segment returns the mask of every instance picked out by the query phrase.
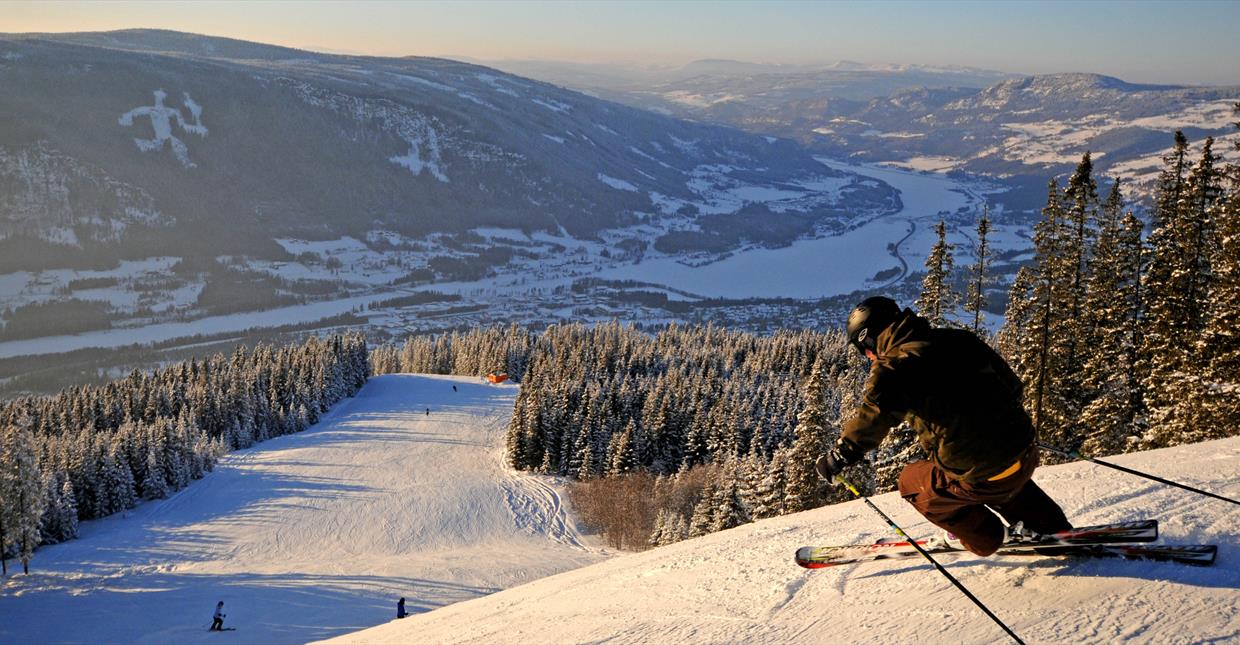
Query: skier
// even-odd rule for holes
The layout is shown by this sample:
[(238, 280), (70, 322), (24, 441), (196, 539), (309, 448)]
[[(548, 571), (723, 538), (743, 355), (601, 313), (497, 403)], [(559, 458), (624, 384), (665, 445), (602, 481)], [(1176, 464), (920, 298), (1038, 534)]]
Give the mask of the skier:
[(227, 616), (223, 612), (224, 601), (218, 601), (213, 617), (213, 622), (209, 630), (214, 631), (222, 631), (223, 619)]
[(406, 599), (402, 596), (397, 603), (397, 613), (396, 617), (400, 620), (408, 615), (406, 611), (405, 606)]
[(861, 405), (843, 428), (838, 444), (815, 462), (817, 473), (828, 480), (878, 446), (893, 426), (909, 421), (929, 459), (908, 464), (899, 476), (899, 493), (932, 523), (944, 530), (939, 538), (982, 556), (993, 554), (1010, 535), (996, 513), (1009, 525), (1044, 535), (1072, 528), (1061, 508), (1030, 479), (1039, 462), (1033, 425), (1022, 404), (1022, 383), (998, 354), (968, 330), (931, 328), (928, 321), (908, 309), (901, 310), (894, 300), (880, 296), (864, 299), (850, 314), (847, 327), (848, 341), (872, 362)]

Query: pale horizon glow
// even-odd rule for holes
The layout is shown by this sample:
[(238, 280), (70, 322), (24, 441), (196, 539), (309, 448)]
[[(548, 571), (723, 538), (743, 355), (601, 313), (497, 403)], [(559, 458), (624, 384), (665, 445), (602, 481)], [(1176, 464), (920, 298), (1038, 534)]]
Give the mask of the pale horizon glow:
[(0, 33), (106, 31), (137, 28), (168, 29), (327, 52), (381, 56), (431, 56), (485, 61), (534, 60), (674, 66), (702, 59), (729, 59), (763, 63), (814, 64), (840, 61), (973, 67), (1015, 73), (1095, 72), (1135, 82), (1240, 85), (1240, 39), (1233, 37), (1240, 25), (1240, 2), (1140, 2), (1125, 0), (1082, 2), (792, 2), (655, 2), (651, 1), (547, 2), (542, 1), (412, 2), (37, 2), (0, 0)]

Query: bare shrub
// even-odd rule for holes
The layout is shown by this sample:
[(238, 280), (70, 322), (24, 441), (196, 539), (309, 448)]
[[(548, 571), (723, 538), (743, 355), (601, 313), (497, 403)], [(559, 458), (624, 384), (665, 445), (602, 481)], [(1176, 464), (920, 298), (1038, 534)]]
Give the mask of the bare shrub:
[(610, 547), (619, 549), (642, 550), (649, 547), (649, 538), (657, 509), (654, 502), (655, 477), (644, 471), (620, 476), (575, 483), (570, 486), (569, 492), (571, 500), (585, 526), (602, 534)]
[(569, 486), (570, 497), (583, 526), (604, 536), (609, 546), (617, 549), (644, 550), (651, 547), (650, 539), (659, 513), (666, 510), (688, 519), (699, 501), (707, 481), (718, 468), (713, 465), (700, 465), (674, 476), (657, 478), (646, 472), (640, 472), (574, 483)]

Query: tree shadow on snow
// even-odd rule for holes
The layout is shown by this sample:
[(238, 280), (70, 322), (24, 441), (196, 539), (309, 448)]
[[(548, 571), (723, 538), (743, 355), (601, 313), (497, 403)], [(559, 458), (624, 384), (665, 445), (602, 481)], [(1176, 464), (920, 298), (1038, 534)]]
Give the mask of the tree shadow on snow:
[[(356, 574), (204, 574), (169, 572), (135, 573), (107, 578), (89, 587), (43, 585), (26, 593), (5, 599), (6, 620), (0, 626), (0, 642), (171, 642), (189, 644), (218, 642), (218, 636), (207, 632), (216, 601), (224, 601), (225, 626), (236, 628), (241, 642), (279, 644), (321, 640), (382, 624), (395, 618), (397, 600), (404, 596), (409, 613), (419, 613), (493, 593), (499, 589), (421, 578)], [(65, 620), (65, 607), (72, 607), (72, 620)]]

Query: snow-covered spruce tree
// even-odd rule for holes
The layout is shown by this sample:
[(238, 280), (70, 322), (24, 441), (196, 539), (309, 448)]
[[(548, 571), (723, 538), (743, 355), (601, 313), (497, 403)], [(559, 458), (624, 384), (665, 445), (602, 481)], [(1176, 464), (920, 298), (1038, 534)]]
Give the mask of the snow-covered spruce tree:
[(958, 298), (951, 286), (951, 278), (954, 267), (954, 246), (946, 241), (946, 228), (944, 220), (940, 220), (935, 229), (937, 240), (931, 249), (925, 262), (927, 273), (923, 280), (921, 293), (914, 306), (919, 313), (928, 320), (932, 326), (942, 327), (954, 324), (956, 302)]
[(1010, 287), (1004, 322), (995, 337), (995, 348), (1008, 362), (1015, 373), (1025, 378), (1035, 371), (1025, 362), (1034, 357), (1031, 327), (1038, 311), (1034, 293), (1037, 276), (1033, 268), (1025, 266), (1019, 269)]
[(43, 469), (47, 503), (47, 508), (41, 520), (41, 543), (46, 544), (54, 544), (78, 537), (78, 512), (76, 499), (71, 482), (61, 469)]
[(790, 448), (780, 448), (775, 451), (765, 469), (765, 473), (753, 492), (754, 501), (751, 506), (753, 519), (762, 519), (785, 514), (785, 501), (787, 494), (787, 478)]
[(815, 461), (829, 450), (827, 439), (829, 432), (825, 396), (826, 382), (824, 361), (820, 358), (813, 366), (803, 388), (805, 404), (800, 413), (795, 431), (795, 439), (788, 459), (784, 507), (787, 514), (819, 507), (824, 500), (823, 490), (824, 486), (814, 468)]
[(1023, 332), (1014, 335), (1019, 339), (1013, 347), (1005, 348), (1018, 353), (1012, 365), (1025, 384), (1026, 403), (1044, 440), (1067, 446), (1069, 419), (1065, 414), (1068, 408), (1065, 373), (1069, 362), (1066, 355), (1064, 312), (1068, 309), (1071, 274), (1066, 259), (1072, 256), (1065, 248), (1065, 216), (1057, 183), (1053, 179), (1048, 186), (1048, 201), (1043, 210), (1043, 218), (1035, 227), (1034, 239), (1035, 257), (1024, 282), (1019, 274), (1013, 288), (1013, 298), (1021, 294), (1027, 302), (1011, 305), (1024, 310), (1020, 316), (1012, 316), (1005, 326), (1023, 324)]
[(1082, 314), (1089, 269), (1090, 253), (1097, 235), (1096, 226), (1098, 203), (1097, 184), (1092, 174), (1093, 167), (1090, 153), (1086, 152), (1070, 178), (1064, 191), (1063, 202), (1065, 219), (1060, 246), (1064, 271), (1060, 288), (1063, 305), (1055, 314), (1058, 333), (1051, 341), (1060, 346), (1059, 372), (1053, 380), (1057, 390), (1049, 400), (1061, 408), (1045, 416), (1058, 421), (1054, 426), (1040, 428), (1042, 438), (1059, 446), (1078, 448), (1084, 439), (1084, 433), (1077, 423), (1086, 401), (1083, 396), (1082, 382), (1085, 377), (1084, 365), (1087, 358), (1096, 349), (1085, 344), (1094, 335), (1091, 327), (1092, 319)]
[(982, 336), (982, 327), (983, 315), (987, 305), (985, 289), (988, 282), (987, 269), (991, 254), (989, 243), (990, 222), (987, 207), (983, 211), (976, 230), (977, 235), (976, 250), (976, 261), (969, 269), (970, 279), (968, 290), (963, 306), (964, 312), (972, 314), (971, 328), (975, 334)]
[(29, 563), (42, 537), (41, 526), (42, 518), (46, 505), (46, 487), (38, 467), (35, 441), (29, 429), (12, 424), (0, 426), (0, 572), (7, 576), (7, 558), (15, 554), (22, 563), (24, 573), (29, 573)]
[(1130, 212), (1124, 216), (1120, 182), (1116, 180), (1099, 214), (1098, 234), (1091, 253), (1082, 314), (1086, 319), (1084, 327), (1089, 335), (1083, 339), (1086, 355), (1081, 378), (1082, 399), (1086, 402), (1078, 421), (1079, 433), (1085, 437), (1081, 450), (1087, 454), (1106, 455), (1121, 452), (1140, 434), (1139, 424), (1143, 415), (1140, 383), (1137, 378), (1137, 348), (1141, 310), (1140, 289), (1142, 245), (1142, 223)]
[(607, 474), (611, 476), (617, 476), (636, 471), (639, 467), (636, 455), (636, 446), (639, 439), (637, 425), (631, 417), (621, 433), (613, 435), (608, 447), (607, 456), (608, 467)]
[[(1196, 401), (1196, 410), (1187, 439), (1200, 440), (1237, 435), (1240, 431), (1240, 370), (1240, 162), (1233, 162), (1224, 169), (1226, 192), (1216, 203), (1211, 212), (1212, 228), (1217, 238), (1209, 261), (1211, 272), (1203, 332), (1196, 339), (1196, 351), (1202, 367)], [(1240, 103), (1235, 108), (1240, 114)]]
[(100, 445), (101, 456), (98, 462), (100, 468), (99, 479), (100, 486), (95, 517), (102, 517), (131, 508), (136, 504), (137, 497), (132, 469), (120, 444), (116, 440), (107, 445)]
[(711, 501), (712, 509), (709, 530), (715, 532), (732, 528), (751, 521), (750, 512), (743, 502), (742, 497), (743, 478), (740, 461), (733, 457), (726, 460), (717, 471), (719, 484)]
[[(1204, 330), (1207, 305), (1206, 298), (1212, 287), (1213, 275), (1210, 261), (1219, 245), (1214, 218), (1222, 196), (1222, 176), (1212, 149), (1213, 139), (1206, 139), (1201, 158), (1185, 177), (1176, 204), (1166, 204), (1172, 216), (1161, 218), (1168, 226), (1157, 238), (1153, 262), (1168, 262), (1170, 267), (1159, 267), (1159, 275), (1170, 284), (1150, 284), (1146, 291), (1151, 302), (1149, 314), (1150, 326), (1160, 334), (1159, 342), (1148, 350), (1150, 383), (1146, 391), (1151, 424), (1142, 441), (1144, 447), (1159, 447), (1199, 439), (1197, 411), (1202, 394), (1201, 367), (1207, 358), (1200, 353), (1202, 346), (1194, 341)], [(1158, 201), (1160, 208), (1169, 200), (1160, 197)]]
[(1186, 172), (1188, 167), (1188, 142), (1183, 133), (1177, 130), (1172, 151), (1163, 158), (1164, 167), (1159, 176), (1151, 232), (1149, 238), (1149, 258), (1143, 286), (1146, 308), (1140, 357), (1147, 379), (1145, 404), (1151, 412), (1151, 428), (1141, 443), (1146, 446), (1167, 445), (1166, 411), (1170, 405), (1170, 383), (1174, 375), (1184, 369), (1186, 360), (1182, 340), (1189, 317), (1188, 306), (1184, 299), (1183, 277), (1188, 269), (1186, 265), (1182, 214)]
[(701, 497), (695, 506), (688, 522), (689, 527), (687, 537), (692, 538), (709, 534), (713, 529), (711, 528), (714, 521), (716, 499), (719, 494), (720, 484), (716, 475), (713, 471), (706, 481), (701, 493)]

